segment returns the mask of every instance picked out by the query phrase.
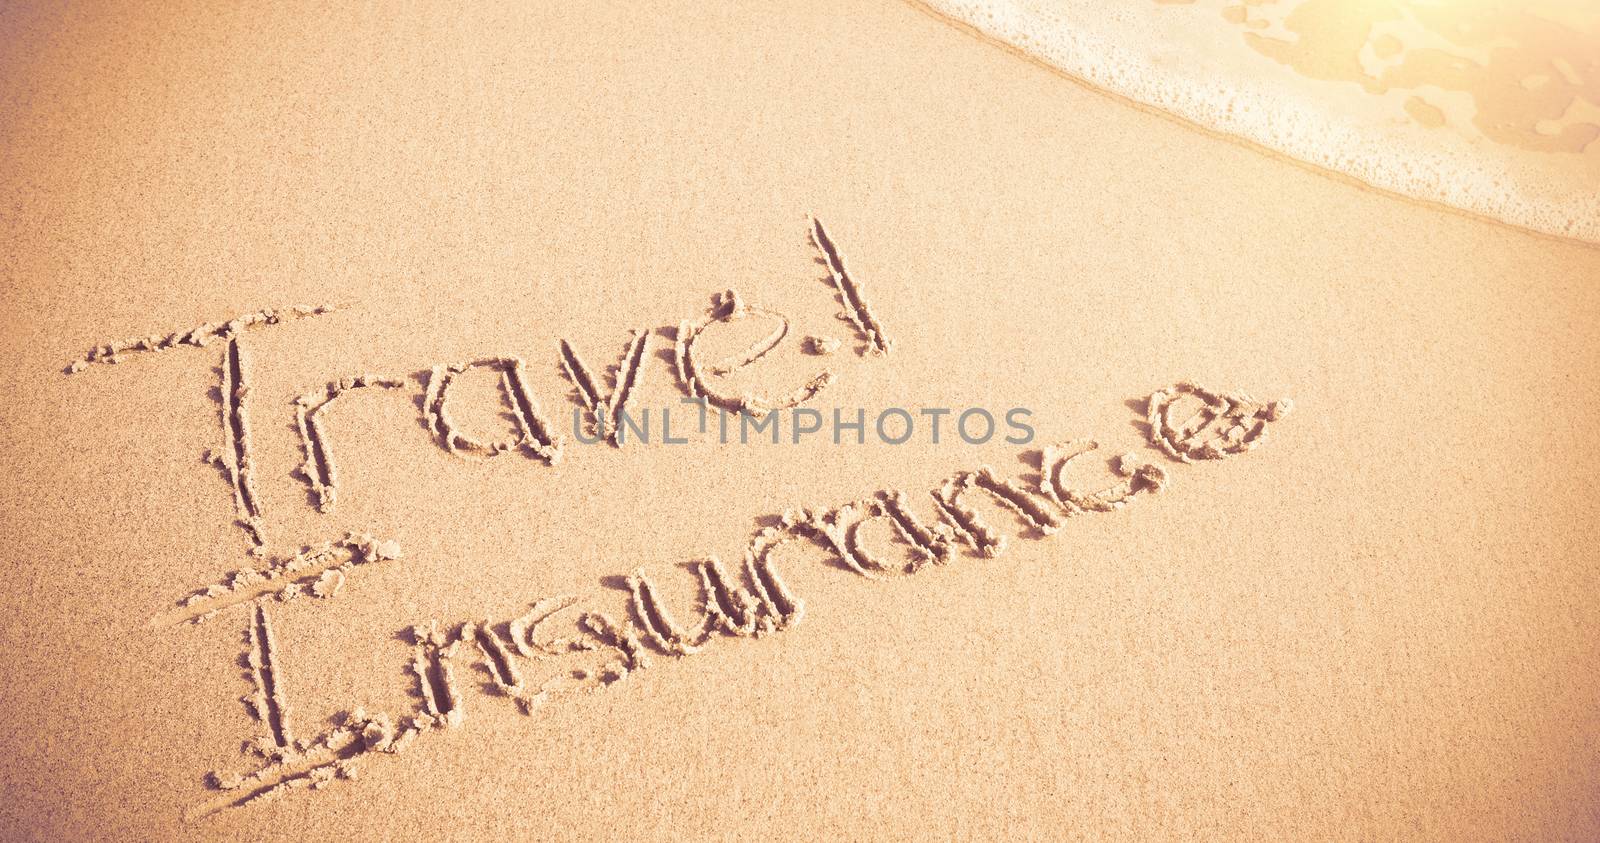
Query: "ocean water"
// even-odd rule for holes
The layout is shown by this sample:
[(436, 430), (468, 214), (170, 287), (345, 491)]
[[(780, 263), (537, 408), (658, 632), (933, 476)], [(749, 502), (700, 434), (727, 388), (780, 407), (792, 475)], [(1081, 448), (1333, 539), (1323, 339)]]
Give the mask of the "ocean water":
[(1402, 196), (1439, 203), (1535, 231), (1600, 244), (1600, 0), (993, 0), (923, 0), (928, 7), (1092, 85)]

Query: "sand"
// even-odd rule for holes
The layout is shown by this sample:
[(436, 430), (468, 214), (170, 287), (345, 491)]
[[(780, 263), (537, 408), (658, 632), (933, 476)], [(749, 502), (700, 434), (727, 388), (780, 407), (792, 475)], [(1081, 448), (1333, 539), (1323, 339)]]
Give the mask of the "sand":
[(1092, 90), (909, 3), (480, 7), (467, 14), (153, 7), (138, 14), (9, 7), (0, 16), (0, 194), (5, 196), (0, 518), (0, 836), (10, 839), (722, 838), (1593, 839), (1600, 830), (1592, 777), (1600, 758), (1596, 552), (1599, 249), (1384, 195)]

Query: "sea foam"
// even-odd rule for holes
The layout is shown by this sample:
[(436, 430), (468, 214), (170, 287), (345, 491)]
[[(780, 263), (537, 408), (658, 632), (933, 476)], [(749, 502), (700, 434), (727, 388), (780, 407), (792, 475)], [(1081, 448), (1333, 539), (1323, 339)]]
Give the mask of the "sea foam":
[(1600, 5), (1588, 0), (1534, 0), (1520, 4), (1477, 0), (932, 0), (926, 6), (1093, 86), (1400, 195), (1441, 204), (1543, 233), (1600, 244), (1600, 24)]

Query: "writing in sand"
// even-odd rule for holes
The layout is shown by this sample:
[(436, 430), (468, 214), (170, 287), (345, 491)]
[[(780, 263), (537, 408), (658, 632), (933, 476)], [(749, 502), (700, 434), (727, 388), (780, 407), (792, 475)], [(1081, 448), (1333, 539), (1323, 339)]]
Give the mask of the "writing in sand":
[[(289, 659), (274, 634), (272, 616), (291, 600), (332, 600), (363, 565), (399, 564), (402, 549), (393, 541), (357, 533), (274, 557), (268, 551), (250, 428), (251, 361), (243, 339), (252, 330), (329, 313), (331, 306), (268, 309), (191, 329), (97, 345), (65, 369), (70, 375), (137, 355), (220, 344), (220, 444), (203, 455), (221, 470), (255, 562), (189, 595), (151, 621), (151, 627), (217, 622), (219, 616), (237, 617), (250, 692), (241, 699), (255, 727), (243, 744), (250, 768), (204, 776), (213, 793), (185, 812), (193, 820), (302, 789), (315, 790), (351, 776), (374, 759), (400, 752), (436, 730), (461, 726), (468, 711), (460, 671), (481, 670), (494, 694), (529, 716), (562, 696), (600, 691), (651, 665), (651, 655), (685, 658), (718, 640), (775, 634), (801, 621), (806, 603), (786, 583), (777, 558), (788, 545), (818, 548), (826, 559), (866, 579), (889, 579), (956, 562), (963, 555), (994, 558), (1005, 552), (1010, 535), (973, 506), (983, 498), (1014, 514), (1014, 536), (1037, 541), (1058, 532), (1075, 517), (1114, 512), (1170, 486), (1169, 470), (1132, 452), (1110, 457), (1115, 478), (1101, 488), (1085, 488), (1072, 479), (1073, 467), (1100, 447), (1084, 437), (1038, 450), (1039, 476), (1033, 483), (1003, 476), (987, 465), (956, 471), (919, 496), (888, 488), (832, 507), (797, 507), (769, 520), (749, 538), (736, 565), (710, 556), (689, 563), (700, 589), (696, 605), (673, 611), (644, 567), (626, 573), (627, 617), (614, 617), (571, 594), (531, 595), (527, 611), (515, 617), (421, 622), (407, 631), (415, 705), (405, 713), (341, 711), (320, 735), (302, 736), (294, 727)], [(832, 368), (768, 392), (726, 388), (726, 376), (756, 364), (790, 335), (790, 318), (727, 292), (714, 296), (709, 315), (664, 329), (634, 329), (606, 384), (565, 339), (554, 362), (573, 384), (573, 397), (592, 439), (620, 444), (624, 420), (657, 332), (671, 336), (674, 375), (686, 399), (757, 418), (812, 401), (837, 379)], [(547, 464), (561, 459), (564, 443), (525, 380), (527, 362), (520, 357), (488, 356), (434, 367), (419, 378), (424, 421), (439, 446), (465, 459), (519, 452)], [(1181, 382), (1149, 394), (1145, 409), (1150, 451), (1156, 460), (1179, 464), (1232, 457), (1256, 448), (1291, 405)], [(338, 469), (324, 414), (332, 403), (355, 389), (407, 389), (412, 378), (362, 374), (336, 378), (291, 400), (305, 456), (299, 471), (319, 512), (329, 512), (337, 502)], [(809, 220), (809, 235), (862, 357), (883, 357), (893, 346), (878, 315), (820, 220)], [(473, 437), (450, 414), (454, 379), (472, 368), (496, 372), (512, 430), (499, 440)], [(703, 360), (696, 341), (721, 326), (747, 319), (764, 319), (772, 329), (740, 353)], [(809, 354), (826, 355), (840, 347), (834, 338), (811, 336), (799, 343)], [(218, 665), (218, 678), (233, 677), (232, 665)]]

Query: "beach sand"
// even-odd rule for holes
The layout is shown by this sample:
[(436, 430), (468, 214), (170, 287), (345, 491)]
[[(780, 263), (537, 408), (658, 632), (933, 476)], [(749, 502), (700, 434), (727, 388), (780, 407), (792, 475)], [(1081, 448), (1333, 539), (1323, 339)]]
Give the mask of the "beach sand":
[[(822, 2), (705, 7), (700, 3), (482, 6), (467, 14), (153, 7), (134, 14), (8, 7), (0, 74), (3, 312), (0, 378), (0, 835), (9, 839), (725, 838), (1591, 839), (1598, 834), (1600, 569), (1587, 531), (1597, 522), (1600, 250), (1384, 195), (1097, 92), (908, 4)], [(993, 558), (964, 546), (909, 576), (863, 577), (815, 542), (782, 550), (782, 584), (804, 607), (760, 636), (715, 635), (690, 656), (649, 650), (645, 668), (614, 647), (522, 661), (526, 708), (498, 689), (472, 634), (444, 656), (411, 628), (511, 621), (543, 598), (576, 595), (560, 636), (587, 610), (636, 630), (629, 576), (640, 568), (682, 626), (693, 625), (697, 560), (714, 555), (735, 574), (753, 534), (800, 508), (824, 510), (895, 488), (927, 520), (941, 482), (981, 466), (1028, 483), (1044, 446), (1088, 437), (1102, 447), (1073, 468), (1089, 487), (1116, 480), (1100, 458), (1132, 452), (1168, 478), (1118, 511), (1072, 516), (1047, 536), (985, 502), (977, 510), (1009, 538)], [(686, 445), (577, 443), (560, 340), (598, 374), (648, 329), (633, 400), (690, 423), (670, 352), (681, 323), (717, 322), (713, 297), (726, 291), (789, 320), (789, 333), (740, 388), (776, 395), (826, 369), (834, 378), (805, 406), (833, 409), (1029, 408), (1032, 443), (942, 441), (726, 443), (688, 429)], [(434, 367), (516, 357), (518, 383), (567, 441), (556, 463), (520, 446), (491, 457), (452, 453), (426, 421)], [(1144, 402), (1158, 389), (1184, 380), (1294, 404), (1253, 451), (1185, 465), (1151, 445)], [(280, 600), (257, 583), (202, 623), (178, 622), (186, 595), (352, 532), (373, 540), (313, 563), (342, 566), (338, 594)], [(92, 347), (296, 305), (336, 310), (237, 329), (246, 398), (233, 403), (226, 337), (65, 369)], [(319, 512), (293, 400), (364, 372), (401, 383), (343, 394), (323, 418), (337, 469), (337, 502)], [(507, 418), (494, 365), (460, 373), (453, 420), (480, 439), (539, 440)], [(206, 777), (248, 776), (275, 757), (323, 759), (320, 737), (357, 762), (239, 805)], [(881, 355), (841, 313), (811, 222), (820, 220), (893, 346)], [(398, 724), (431, 705), (440, 718), (403, 747), (337, 731), (385, 712)], [(262, 551), (239, 525), (238, 473), (248, 473)], [(720, 337), (730, 354), (778, 323), (757, 318)], [(245, 409), (250, 460), (239, 466), (230, 403)], [(802, 353), (807, 335), (841, 340), (831, 356)]]

